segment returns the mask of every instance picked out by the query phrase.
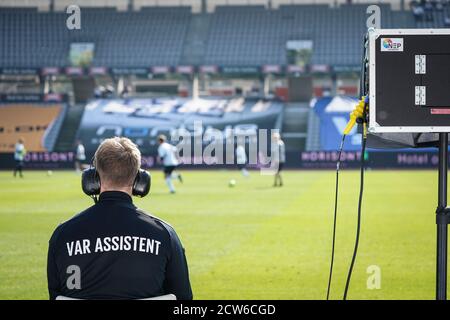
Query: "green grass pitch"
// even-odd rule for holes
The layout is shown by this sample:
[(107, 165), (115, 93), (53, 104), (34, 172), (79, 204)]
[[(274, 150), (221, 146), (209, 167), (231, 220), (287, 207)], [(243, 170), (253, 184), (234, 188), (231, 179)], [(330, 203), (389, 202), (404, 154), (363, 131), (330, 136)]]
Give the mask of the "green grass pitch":
[[(150, 196), (134, 200), (139, 207), (167, 221), (175, 227), (186, 249), (192, 285), (195, 299), (325, 299), (330, 256), (334, 190), (334, 171), (287, 171), (283, 173), (285, 186), (281, 188), (272, 188), (272, 178), (253, 170), (248, 180), (235, 171), (183, 171), (184, 185), (177, 184), (177, 195), (169, 195), (160, 171), (152, 171), (153, 183)], [(435, 215), (437, 188), (437, 174), (433, 171), (367, 171), (366, 176), (361, 241), (348, 299), (433, 299), (435, 282)], [(11, 172), (0, 172), (0, 299), (47, 299), (46, 276), (46, 258), (48, 239), (57, 225), (92, 204), (92, 200), (82, 194), (79, 175), (68, 171), (56, 171), (49, 177), (45, 171), (25, 172), (25, 179), (13, 179)], [(354, 245), (359, 181), (358, 171), (343, 171), (341, 175), (340, 201), (334, 278), (331, 297), (341, 300), (346, 275)], [(369, 290), (366, 283), (369, 276), (367, 269), (371, 264), (381, 268), (381, 288)], [(229, 179), (236, 179), (236, 186), (232, 189), (228, 185)]]

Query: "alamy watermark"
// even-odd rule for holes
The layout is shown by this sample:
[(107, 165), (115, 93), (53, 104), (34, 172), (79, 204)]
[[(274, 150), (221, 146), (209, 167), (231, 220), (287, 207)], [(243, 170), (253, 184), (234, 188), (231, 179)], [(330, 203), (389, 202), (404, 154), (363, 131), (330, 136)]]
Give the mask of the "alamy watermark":
[(377, 5), (371, 5), (367, 7), (366, 12), (366, 13), (370, 15), (367, 19), (366, 21), (366, 25), (368, 29), (371, 28), (379, 29), (381, 26), (381, 10), (379, 6)]
[(236, 150), (237, 146), (249, 147), (246, 153), (246, 164), (253, 166), (258, 167), (262, 175), (271, 175), (277, 172), (280, 162), (284, 162), (284, 148), (280, 147), (281, 137), (278, 129), (258, 129), (256, 125), (241, 125), (233, 128), (228, 127), (223, 130), (210, 127), (204, 127), (202, 121), (195, 121), (189, 131), (187, 128), (176, 128), (170, 129), (170, 141), (177, 149), (177, 155), (183, 164), (229, 165), (236, 163)]
[(66, 284), (67, 288), (71, 290), (76, 289), (78, 290), (81, 289), (81, 270), (79, 266), (77, 265), (69, 265), (66, 270), (66, 273), (69, 275), (67, 279)]
[(368, 290), (381, 289), (381, 269), (379, 266), (375, 265), (371, 265), (367, 267), (366, 272), (369, 275), (367, 279), (366, 284)]
[(77, 5), (71, 5), (67, 7), (66, 12), (69, 15), (66, 20), (66, 27), (70, 30), (80, 30), (81, 28), (81, 10), (79, 6)]

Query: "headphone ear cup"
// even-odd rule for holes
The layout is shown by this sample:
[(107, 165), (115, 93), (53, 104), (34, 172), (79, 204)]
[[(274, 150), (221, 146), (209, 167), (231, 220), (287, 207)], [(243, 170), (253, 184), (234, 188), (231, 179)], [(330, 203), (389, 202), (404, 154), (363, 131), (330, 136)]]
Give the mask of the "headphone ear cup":
[(135, 196), (142, 197), (146, 196), (149, 193), (151, 185), (151, 178), (150, 174), (146, 171), (142, 169), (139, 169), (134, 182), (132, 190), (132, 194)]
[(98, 174), (95, 168), (87, 168), (89, 169), (85, 169), (82, 173), (82, 189), (85, 194), (89, 196), (93, 196), (101, 194), (100, 193), (100, 179)]

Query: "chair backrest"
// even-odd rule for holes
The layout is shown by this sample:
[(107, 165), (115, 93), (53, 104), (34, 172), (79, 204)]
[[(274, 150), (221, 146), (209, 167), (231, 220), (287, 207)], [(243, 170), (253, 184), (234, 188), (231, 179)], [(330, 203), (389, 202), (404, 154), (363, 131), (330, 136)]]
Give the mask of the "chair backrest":
[[(138, 299), (136, 300), (176, 300), (176, 296), (173, 294), (169, 294), (165, 295), (148, 298)], [(56, 297), (56, 300), (84, 300), (86, 299), (81, 299), (73, 298), (65, 296), (60, 295)]]

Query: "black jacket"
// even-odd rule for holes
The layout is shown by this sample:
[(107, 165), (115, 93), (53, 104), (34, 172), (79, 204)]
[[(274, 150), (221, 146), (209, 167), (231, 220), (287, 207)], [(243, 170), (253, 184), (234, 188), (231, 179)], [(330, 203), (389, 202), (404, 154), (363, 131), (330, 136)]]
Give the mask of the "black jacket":
[(146, 214), (135, 207), (130, 196), (122, 192), (109, 191), (101, 193), (98, 203), (59, 226), (54, 232), (49, 242), (47, 273), (50, 299), (54, 299), (59, 295), (84, 299), (134, 299), (147, 298), (171, 293), (181, 300), (193, 299), (184, 250), (176, 233), (172, 227), (160, 219)]

